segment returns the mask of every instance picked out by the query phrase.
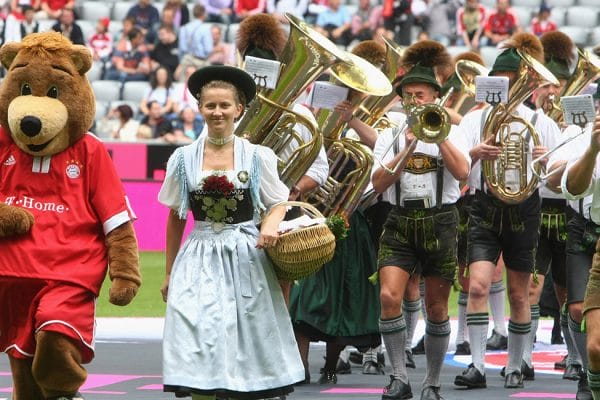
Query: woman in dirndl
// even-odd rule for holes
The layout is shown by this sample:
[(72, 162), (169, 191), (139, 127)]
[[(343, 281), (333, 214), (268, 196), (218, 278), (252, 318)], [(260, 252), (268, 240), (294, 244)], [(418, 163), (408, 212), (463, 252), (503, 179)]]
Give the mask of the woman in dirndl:
[[(167, 304), (163, 345), (163, 368), (164, 390), (180, 396), (191, 394), (193, 400), (205, 400), (218, 398), (245, 399), (283, 398), (293, 390), (293, 384), (304, 379), (304, 369), (299, 355), (287, 309), (272, 264), (263, 249), (275, 245), (278, 237), (277, 228), (285, 213), (285, 207), (276, 204), (288, 198), (289, 190), (277, 177), (276, 155), (268, 148), (256, 145), (234, 135), (234, 123), (243, 113), (245, 104), (255, 96), (255, 84), (251, 77), (240, 69), (224, 66), (209, 66), (198, 70), (189, 78), (188, 87), (198, 100), (199, 108), (209, 132), (191, 144), (177, 149), (169, 159), (166, 177), (159, 195), (159, 201), (170, 208), (167, 224), (166, 277), (161, 292)], [(193, 230), (181, 246), (188, 211), (192, 212), (195, 221)], [(259, 229), (257, 225), (261, 214), (265, 215)]]

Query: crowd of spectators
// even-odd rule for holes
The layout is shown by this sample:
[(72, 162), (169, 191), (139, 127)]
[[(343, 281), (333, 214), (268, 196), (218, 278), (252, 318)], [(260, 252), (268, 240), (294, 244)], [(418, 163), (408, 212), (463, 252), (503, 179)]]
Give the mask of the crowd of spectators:
[[(60, 32), (74, 43), (89, 46), (95, 63), (100, 66), (99, 79), (121, 82), (121, 100), (125, 83), (132, 81), (150, 82), (139, 103), (126, 105), (132, 109), (131, 119), (138, 122), (143, 131), (145, 125), (151, 128), (132, 137), (161, 137), (169, 141), (187, 141), (203, 126), (196, 105), (185, 87), (186, 77), (197, 68), (209, 64), (236, 64), (235, 28), (246, 16), (267, 11), (285, 24), (289, 23), (284, 14), (289, 13), (303, 19), (338, 45), (349, 48), (359, 41), (387, 37), (404, 46), (423, 38), (431, 38), (446, 45), (461, 46), (478, 51), (484, 46), (497, 46), (515, 32), (527, 29), (538, 36), (559, 26), (552, 20), (552, 8), (543, 0), (525, 27), (509, 0), (485, 0), (487, 6), (476, 0), (196, 0), (192, 3), (181, 0), (168, 0), (158, 3), (151, 0), (135, 0), (122, 20), (111, 19), (109, 15), (96, 16), (95, 21), (84, 21), (95, 25), (93, 32), (85, 31), (77, 18), (85, 0), (0, 0), (0, 16), (3, 22), (0, 33), (2, 42), (21, 40), (25, 35), (42, 30), (41, 23), (45, 21), (45, 28)], [(106, 118), (121, 122), (107, 130), (106, 137), (131, 139), (131, 127), (121, 120), (130, 113), (120, 106), (108, 108)]]

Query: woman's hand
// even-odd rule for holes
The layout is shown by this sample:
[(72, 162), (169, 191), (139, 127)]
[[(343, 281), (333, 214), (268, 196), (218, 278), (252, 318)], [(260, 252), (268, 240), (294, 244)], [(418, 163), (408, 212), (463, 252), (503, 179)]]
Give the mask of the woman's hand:
[(276, 228), (273, 229), (267, 225), (263, 224), (260, 232), (256, 247), (260, 249), (265, 248), (273, 247), (276, 245), (279, 235)]
[(167, 275), (162, 285), (160, 290), (162, 295), (162, 298), (164, 302), (167, 302), (168, 294), (169, 283), (170, 277), (171, 276)]

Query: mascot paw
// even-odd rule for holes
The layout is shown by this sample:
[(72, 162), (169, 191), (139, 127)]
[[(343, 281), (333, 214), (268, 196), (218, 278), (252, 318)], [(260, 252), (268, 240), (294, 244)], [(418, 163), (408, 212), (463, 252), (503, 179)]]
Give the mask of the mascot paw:
[(8, 237), (23, 234), (29, 232), (34, 223), (34, 216), (28, 211), (21, 208), (9, 206), (4, 204), (0, 204), (0, 237)]
[(124, 306), (130, 303), (137, 293), (138, 287), (136, 283), (126, 280), (118, 278), (115, 278), (109, 291), (109, 299), (110, 303), (120, 306)]

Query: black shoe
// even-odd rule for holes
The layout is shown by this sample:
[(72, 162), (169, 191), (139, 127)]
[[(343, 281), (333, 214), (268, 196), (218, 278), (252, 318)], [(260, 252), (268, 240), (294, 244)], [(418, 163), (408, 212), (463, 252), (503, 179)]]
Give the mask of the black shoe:
[(582, 366), (578, 364), (569, 364), (564, 370), (562, 378), (568, 380), (578, 381), (579, 377), (582, 372)]
[(569, 355), (565, 355), (561, 360), (554, 363), (554, 369), (565, 369), (568, 356)]
[(48, 400), (84, 400), (83, 396), (78, 392), (72, 395), (64, 395), (48, 398)]
[(588, 384), (587, 375), (585, 371), (580, 372), (580, 379), (579, 379), (577, 391), (575, 399), (578, 400), (593, 400), (592, 392), (591, 391)]
[(415, 346), (411, 349), (413, 355), (420, 355), (425, 354), (424, 339), (424, 335)]
[(421, 393), (421, 397), (420, 400), (443, 400), (443, 399), (439, 392), (440, 391), (440, 387), (430, 386), (426, 386), (428, 387), (423, 388)]
[(384, 375), (385, 373), (382, 367), (376, 363), (372, 361), (367, 361), (363, 366), (362, 374), (379, 375)]
[(412, 352), (409, 350), (405, 350), (405, 365), (407, 368), (411, 368), (415, 369), (416, 368), (416, 364), (414, 360)]
[(524, 387), (523, 382), (523, 376), (521, 372), (519, 371), (514, 371), (507, 375), (506, 374), (505, 380), (504, 387), (508, 389), (518, 388), (522, 388)]
[(524, 361), (522, 361), (521, 369), (521, 373), (524, 381), (531, 381), (535, 380), (535, 373), (533, 365), (531, 367)]
[(391, 375), (390, 384), (385, 387), (382, 396), (382, 400), (405, 400), (413, 398), (412, 391), (409, 383), (405, 383), (398, 379), (395, 379), (393, 375)]
[(465, 341), (461, 343), (456, 345), (455, 356), (462, 355), (471, 355), (470, 345), (469, 342)]
[(485, 374), (483, 374), (473, 365), (475, 364), (470, 364), (468, 368), (461, 373), (463, 374), (455, 376), (454, 384), (457, 386), (464, 386), (470, 389), (479, 388), (485, 388), (487, 387)]
[(318, 381), (319, 384), (336, 384), (337, 382), (337, 376), (335, 372), (336, 371), (328, 371), (324, 369), (321, 369), (320, 373), (321, 373), (320, 377)]
[(357, 351), (351, 351), (349, 355), (349, 361), (354, 364), (362, 365), (363, 363), (363, 354)]
[(351, 366), (349, 362), (344, 361), (340, 358), (337, 363), (336, 368), (336, 373), (339, 374), (351, 374)]
[(507, 350), (508, 344), (508, 340), (507, 336), (504, 336), (498, 333), (497, 331), (493, 330), (493, 333), (487, 341), (486, 348), (488, 350)]

